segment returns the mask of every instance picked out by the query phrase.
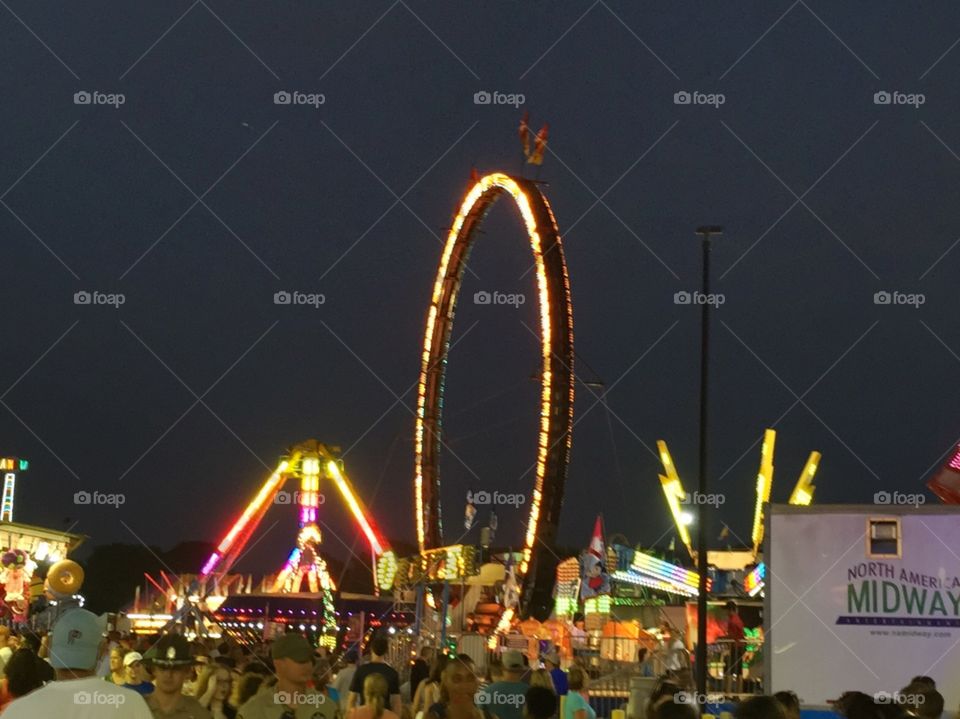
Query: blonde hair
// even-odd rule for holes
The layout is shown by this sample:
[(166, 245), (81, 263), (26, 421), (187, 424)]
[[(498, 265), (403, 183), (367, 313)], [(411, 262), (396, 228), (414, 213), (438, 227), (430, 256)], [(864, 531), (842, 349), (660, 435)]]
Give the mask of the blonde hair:
[(531, 673), (529, 685), (532, 687), (541, 687), (546, 688), (556, 693), (556, 689), (550, 673), (545, 669), (538, 669)]
[(387, 680), (379, 673), (371, 673), (365, 678), (363, 686), (363, 691), (365, 703), (371, 706), (373, 710), (373, 719), (381, 719), (386, 705), (388, 690)]

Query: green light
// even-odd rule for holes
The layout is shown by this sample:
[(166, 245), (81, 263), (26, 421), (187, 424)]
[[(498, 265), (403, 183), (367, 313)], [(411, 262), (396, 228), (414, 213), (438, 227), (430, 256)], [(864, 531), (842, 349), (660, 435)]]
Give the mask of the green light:
[(29, 461), (24, 459), (20, 459), (19, 462), (19, 469), (20, 471), (24, 471), (28, 469), (29, 467)]

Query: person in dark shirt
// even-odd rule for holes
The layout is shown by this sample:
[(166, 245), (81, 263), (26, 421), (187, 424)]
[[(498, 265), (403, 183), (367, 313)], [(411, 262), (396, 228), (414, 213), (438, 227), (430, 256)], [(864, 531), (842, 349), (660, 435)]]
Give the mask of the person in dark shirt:
[(434, 651), (432, 647), (425, 646), (421, 648), (419, 657), (413, 664), (410, 674), (410, 692), (411, 700), (415, 695), (420, 682), (429, 677), (431, 665), (433, 661)]
[(399, 681), (399, 676), (396, 670), (385, 661), (389, 646), (386, 637), (379, 636), (370, 641), (371, 661), (358, 667), (351, 682), (348, 708), (351, 709), (364, 704), (363, 693), (364, 680), (372, 673), (380, 673), (386, 679), (389, 691), (390, 709), (399, 716), (401, 712), (401, 703)]
[(558, 653), (554, 651), (546, 655), (543, 659), (544, 666), (550, 674), (552, 680), (558, 696), (565, 696), (568, 692), (568, 681), (566, 673), (560, 666), (560, 659)]

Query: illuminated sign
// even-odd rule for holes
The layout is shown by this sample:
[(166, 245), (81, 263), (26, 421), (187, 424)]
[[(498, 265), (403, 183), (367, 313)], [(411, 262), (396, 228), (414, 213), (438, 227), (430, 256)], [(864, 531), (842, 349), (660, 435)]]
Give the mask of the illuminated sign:
[(414, 557), (397, 559), (391, 551), (385, 552), (377, 561), (378, 584), (384, 589), (389, 589), (395, 586), (408, 586), (424, 583), (463, 580), (478, 573), (476, 562), (476, 550), (473, 546), (454, 545), (430, 550)]

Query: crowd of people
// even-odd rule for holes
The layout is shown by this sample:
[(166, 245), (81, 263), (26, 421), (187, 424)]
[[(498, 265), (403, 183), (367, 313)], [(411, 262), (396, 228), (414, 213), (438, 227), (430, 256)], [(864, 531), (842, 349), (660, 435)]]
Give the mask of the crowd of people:
[[(49, 635), (15, 634), (0, 625), (0, 714), (3, 719), (74, 718), (163, 719), (598, 719), (589, 694), (590, 673), (576, 662), (565, 670), (557, 653), (548, 653), (532, 663), (521, 652), (508, 649), (479, 668), (468, 654), (445, 654), (425, 646), (411, 666), (392, 666), (387, 636), (376, 636), (367, 643), (365, 662), (354, 649), (344, 652), (335, 659), (297, 633), (282, 634), (269, 642), (252, 646), (212, 639), (190, 641), (178, 634), (149, 637), (105, 633), (101, 619), (83, 609), (66, 611)], [(833, 708), (844, 719), (940, 719), (945, 704), (932, 678), (917, 676), (897, 693), (872, 696), (852, 691), (840, 697)], [(644, 708), (646, 719), (696, 719), (702, 706), (689, 686), (689, 672), (672, 671), (658, 681)], [(733, 713), (736, 719), (800, 719), (800, 701), (791, 691), (755, 697), (738, 704)]]

